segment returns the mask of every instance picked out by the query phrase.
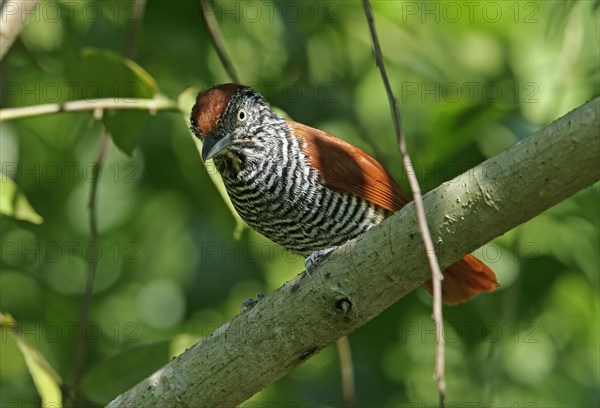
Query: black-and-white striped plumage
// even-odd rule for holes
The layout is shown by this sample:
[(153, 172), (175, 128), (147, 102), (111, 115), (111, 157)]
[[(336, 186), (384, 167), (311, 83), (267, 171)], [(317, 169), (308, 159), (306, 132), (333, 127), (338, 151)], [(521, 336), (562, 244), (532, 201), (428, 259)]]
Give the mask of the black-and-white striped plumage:
[[(214, 162), (222, 177), (230, 198), (241, 217), (254, 229), (292, 252), (305, 256), (315, 251), (337, 246), (357, 236), (383, 220), (389, 212), (355, 195), (335, 191), (325, 186), (323, 178), (314, 167), (306, 153), (306, 141), (296, 136), (288, 122), (274, 113), (260, 94), (247, 87), (240, 87), (231, 97), (216, 125), (217, 139), (229, 137), (228, 145), (214, 156)], [(196, 119), (192, 114), (192, 130), (200, 137), (205, 137)]]

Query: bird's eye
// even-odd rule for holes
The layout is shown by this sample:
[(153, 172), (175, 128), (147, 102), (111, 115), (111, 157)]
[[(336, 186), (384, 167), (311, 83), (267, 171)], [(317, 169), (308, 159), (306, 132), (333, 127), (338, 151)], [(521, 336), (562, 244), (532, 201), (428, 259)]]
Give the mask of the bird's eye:
[(247, 119), (248, 115), (245, 109), (241, 108), (238, 112), (237, 115), (237, 119), (239, 122), (243, 122)]

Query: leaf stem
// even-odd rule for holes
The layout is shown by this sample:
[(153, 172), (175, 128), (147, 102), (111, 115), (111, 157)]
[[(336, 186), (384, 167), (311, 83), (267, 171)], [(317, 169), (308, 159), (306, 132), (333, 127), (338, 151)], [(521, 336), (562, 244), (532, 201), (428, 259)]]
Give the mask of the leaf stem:
[(159, 111), (179, 111), (177, 102), (166, 98), (141, 99), (139, 98), (104, 98), (93, 100), (77, 100), (60, 103), (44, 104), (13, 108), (0, 109), (0, 123), (6, 121), (67, 112), (96, 111), (111, 110), (148, 110), (152, 115)]

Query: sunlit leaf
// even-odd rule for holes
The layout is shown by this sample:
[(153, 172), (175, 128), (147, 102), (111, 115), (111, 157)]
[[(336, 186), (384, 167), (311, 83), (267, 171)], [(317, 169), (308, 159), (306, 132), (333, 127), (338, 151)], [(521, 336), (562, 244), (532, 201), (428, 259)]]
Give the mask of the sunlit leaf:
[(25, 362), (41, 399), (41, 406), (62, 406), (62, 394), (60, 388), (61, 378), (38, 350), (24, 342), (22, 337), (18, 335), (18, 329), (15, 321), (10, 314), (0, 312), (0, 324), (8, 329), (15, 334), (13, 337), (19, 349), (23, 355)]
[(178, 95), (177, 102), (180, 111), (183, 112), (185, 120), (189, 125), (189, 116), (192, 108), (195, 103), (196, 97), (200, 90), (195, 87), (188, 87)]
[(25, 196), (18, 188), (15, 182), (6, 175), (0, 172), (0, 214), (6, 215), (17, 219), (31, 222), (35, 224), (40, 224), (43, 222), (43, 218), (35, 211)]

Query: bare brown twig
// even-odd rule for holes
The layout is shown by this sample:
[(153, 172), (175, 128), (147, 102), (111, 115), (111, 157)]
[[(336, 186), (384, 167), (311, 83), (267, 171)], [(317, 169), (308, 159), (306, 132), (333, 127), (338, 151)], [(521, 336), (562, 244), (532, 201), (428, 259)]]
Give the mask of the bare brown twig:
[(218, 22), (216, 20), (212, 4), (211, 4), (210, 0), (199, 0), (199, 4), (201, 9), (201, 13), (203, 18), (210, 38), (214, 48), (223, 66), (231, 80), (237, 83), (240, 83), (239, 79), (225, 49), (219, 30)]
[(409, 155), (407, 151), (404, 138), (402, 134), (400, 116), (397, 105), (397, 101), (394, 95), (387, 75), (370, 5), (369, 0), (363, 0), (363, 5), (367, 19), (373, 43), (376, 63), (380, 71), (388, 97), (392, 114), (399, 149), (413, 195), (419, 226), (425, 247), (432, 274), (433, 290), (433, 313), (436, 329), (436, 354), (435, 375), (437, 380), (440, 408), (444, 407), (445, 394), (444, 361), (444, 340), (442, 330), (443, 319), (442, 312), (441, 287), (442, 275), (438, 262), (428, 226), (420, 187)]
[[(89, 257), (85, 288), (81, 300), (79, 314), (79, 321), (77, 335), (75, 358), (73, 373), (73, 389), (75, 393), (75, 406), (79, 406), (79, 386), (83, 373), (83, 367), (85, 362), (87, 351), (87, 342), (85, 338), (85, 334), (95, 278), (99, 252)], [(98, 184), (100, 179), (103, 162), (111, 139), (108, 131), (105, 131), (102, 136), (97, 157), (94, 164), (94, 169), (91, 186), (90, 197), (88, 203), (90, 227), (90, 247), (94, 248), (98, 248), (97, 210), (96, 203)]]
[(132, 14), (129, 18), (129, 23), (127, 29), (127, 33), (122, 55), (128, 58), (132, 58), (135, 54), (137, 47), (137, 41), (143, 18), (145, 11), (147, 0), (135, 0), (133, 3), (133, 7)]
[(354, 379), (354, 369), (352, 359), (351, 347), (347, 336), (343, 336), (336, 342), (340, 362), (342, 385), (343, 399), (345, 408), (351, 408), (355, 406), (356, 397)]

